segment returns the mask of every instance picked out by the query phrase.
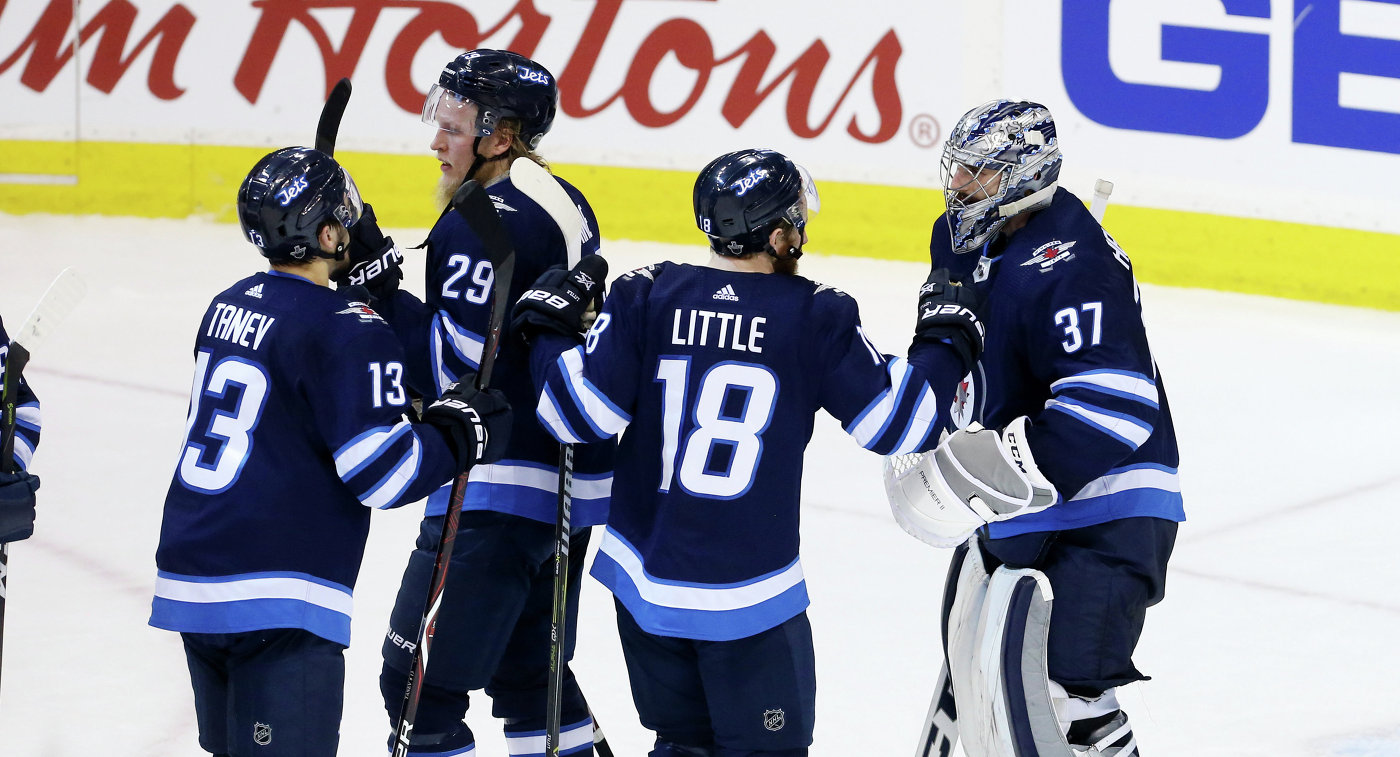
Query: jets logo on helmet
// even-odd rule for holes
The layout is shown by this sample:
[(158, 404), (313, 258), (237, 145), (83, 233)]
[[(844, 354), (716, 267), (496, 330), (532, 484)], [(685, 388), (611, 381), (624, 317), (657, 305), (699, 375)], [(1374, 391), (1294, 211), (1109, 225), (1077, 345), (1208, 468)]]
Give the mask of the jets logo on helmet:
[(447, 64), (426, 98), (421, 117), (424, 122), (440, 128), (474, 137), (490, 136), (498, 128), (502, 119), (516, 119), (520, 125), (520, 138), (532, 151), (551, 127), (557, 110), (558, 92), (553, 75), (543, 66), (517, 53), (505, 50), (480, 49), (463, 53)]

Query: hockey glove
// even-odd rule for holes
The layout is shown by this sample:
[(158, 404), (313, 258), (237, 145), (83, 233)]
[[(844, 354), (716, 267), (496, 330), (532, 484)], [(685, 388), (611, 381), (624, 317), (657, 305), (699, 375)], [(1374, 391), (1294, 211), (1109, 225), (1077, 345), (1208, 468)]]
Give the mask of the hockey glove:
[(32, 535), (36, 515), (35, 506), (35, 492), (40, 486), (40, 477), (22, 471), (12, 473), (0, 472), (0, 543), (6, 543), (25, 539)]
[(385, 236), (379, 228), (372, 206), (365, 204), (360, 218), (350, 229), (349, 268), (334, 279), (338, 286), (361, 286), (375, 299), (384, 299), (393, 295), (403, 277), (401, 269), (404, 255), (390, 237)]
[(949, 343), (962, 359), (965, 370), (972, 370), (984, 348), (985, 329), (978, 314), (983, 299), (977, 289), (950, 282), (947, 269), (934, 269), (920, 289), (915, 340)]
[(910, 534), (934, 546), (947, 547), (959, 545), (983, 525), (1045, 510), (1059, 500), (1057, 491), (1037, 468), (1026, 439), (1027, 416), (1020, 416), (1000, 432), (974, 423), (943, 438), (935, 451), (924, 453), (910, 464), (891, 465), (887, 459), (885, 474), (886, 490), (896, 521)]
[(464, 471), (476, 464), (496, 462), (503, 457), (511, 434), (513, 412), (503, 393), (496, 389), (476, 390), (473, 377), (468, 374), (449, 386), (440, 397), (423, 411), (423, 421), (439, 429), (448, 440), (456, 457), (459, 469)]
[(576, 338), (580, 337), (586, 329), (585, 316), (591, 306), (600, 307), (608, 267), (605, 259), (598, 255), (589, 255), (581, 259), (572, 270), (566, 271), (561, 268), (548, 269), (515, 304), (512, 315), (512, 328), (528, 345), (539, 332), (548, 331)]

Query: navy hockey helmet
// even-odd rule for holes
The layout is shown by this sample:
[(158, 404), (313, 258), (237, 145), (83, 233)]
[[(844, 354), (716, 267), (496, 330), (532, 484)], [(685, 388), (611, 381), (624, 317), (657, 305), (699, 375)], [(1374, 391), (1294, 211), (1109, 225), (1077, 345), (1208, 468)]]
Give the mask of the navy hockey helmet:
[(994, 100), (972, 109), (961, 118), (946, 141), (940, 165), (953, 249), (958, 252), (966, 252), (980, 247), (995, 236), (1012, 216), (1049, 205), (1056, 188), (1062, 159), (1052, 116), (1044, 105), (1026, 101)]
[[(426, 98), (421, 117), (424, 122), (439, 128), (460, 131), (475, 137), (492, 135), (503, 118), (515, 118), (521, 122), (520, 139), (533, 151), (551, 127), (557, 110), (558, 90), (554, 76), (543, 66), (517, 53), (505, 50), (479, 49), (463, 53), (447, 64)], [(475, 114), (465, 112), (474, 104)]]
[(253, 167), (239, 189), (237, 205), (240, 224), (245, 235), (268, 259), (304, 261), (316, 257), (332, 257), (321, 250), (318, 237), (323, 224), (334, 222), (349, 228), (359, 220), (363, 206), (358, 190), (348, 173), (329, 154), (307, 147), (286, 147), (268, 154)]
[(711, 249), (722, 255), (740, 256), (766, 249), (770, 233), (782, 221), (787, 221), (800, 232), (805, 228), (808, 213), (819, 210), (819, 196), (808, 172), (780, 153), (766, 149), (747, 149), (726, 154), (712, 161), (700, 173), (694, 185), (693, 204), (697, 225), (710, 239)]

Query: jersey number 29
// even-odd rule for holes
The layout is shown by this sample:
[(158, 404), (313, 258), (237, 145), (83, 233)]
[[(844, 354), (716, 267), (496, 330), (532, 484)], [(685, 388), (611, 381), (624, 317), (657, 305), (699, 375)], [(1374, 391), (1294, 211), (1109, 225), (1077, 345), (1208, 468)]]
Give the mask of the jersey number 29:
[[(778, 392), (777, 378), (764, 366), (749, 363), (725, 362), (712, 366), (701, 379), (693, 402), (686, 396), (690, 361), (683, 358), (663, 358), (658, 361), (656, 380), (663, 384), (663, 442), (660, 492), (668, 492), (675, 478), (689, 494), (716, 499), (733, 499), (745, 493), (752, 485), (762, 452), (762, 434), (771, 422)], [(682, 439), (683, 422), (688, 415), (694, 426)]]

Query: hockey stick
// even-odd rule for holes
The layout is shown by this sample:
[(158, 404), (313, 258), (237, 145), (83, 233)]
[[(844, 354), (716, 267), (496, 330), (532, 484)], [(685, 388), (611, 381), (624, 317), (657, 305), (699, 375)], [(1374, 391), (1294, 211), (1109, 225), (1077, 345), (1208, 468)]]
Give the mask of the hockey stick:
[[(567, 640), (566, 606), (570, 554), (573, 465), (574, 455), (573, 445), (561, 443), (558, 470), (558, 493), (556, 517), (550, 659), (547, 701), (545, 757), (558, 757), (560, 746), (563, 672), (564, 666), (563, 656)], [(512, 184), (543, 208), (559, 228), (566, 245), (568, 265), (571, 269), (581, 258), (583, 219), (577, 206), (551, 174), (532, 160), (522, 157), (512, 163), (510, 175)], [(612, 757), (612, 752), (592, 712), (595, 752), (601, 757)]]
[[(33, 350), (38, 349), (47, 337), (73, 310), (86, 292), (86, 286), (80, 276), (71, 268), (65, 268), (50, 285), (8, 346), (4, 368), (3, 395), (3, 414), (0, 418), (0, 471), (15, 473), (20, 468), (12, 455), (17, 427), (17, 398), (21, 376)], [(7, 590), (8, 560), (8, 543), (0, 543), (0, 660), (3, 660), (3, 635)]]
[(1103, 218), (1109, 199), (1114, 187), (1113, 182), (1102, 179), (1098, 179), (1095, 183), (1093, 198), (1090, 208), (1091, 214), (1096, 221), (1102, 224)]
[(334, 85), (323, 106), (316, 132), (314, 146), (317, 150), (333, 156), (340, 124), (351, 94), (352, 86), (349, 78), (342, 78)]
[[(479, 237), (493, 266), (493, 300), (477, 378), (477, 389), (488, 389), (509, 301), (509, 292), (515, 261), (515, 251), (489, 195), (476, 181), (468, 180), (455, 193), (451, 206)], [(471, 467), (454, 480), (437, 548), (433, 572), (417, 637), (403, 702), (395, 731), (393, 757), (406, 757), (420, 699), (437, 617), (441, 607), (447, 573), (457, 534), (461, 510)]]

